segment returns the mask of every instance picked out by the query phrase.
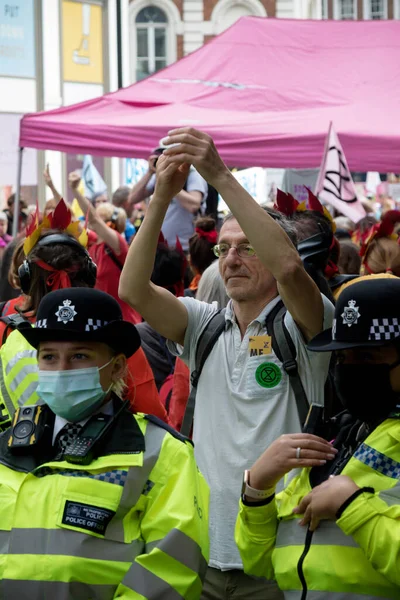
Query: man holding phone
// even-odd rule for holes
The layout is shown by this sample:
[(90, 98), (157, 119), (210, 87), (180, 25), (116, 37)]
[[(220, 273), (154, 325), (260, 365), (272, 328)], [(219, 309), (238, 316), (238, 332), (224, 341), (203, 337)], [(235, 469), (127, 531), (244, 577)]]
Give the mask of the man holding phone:
[[(208, 187), (207, 183), (195, 169), (191, 167), (184, 188), (173, 198), (168, 208), (162, 227), (162, 232), (169, 245), (174, 246), (176, 242), (177, 235), (184, 251), (188, 252), (188, 241), (194, 232), (194, 218), (200, 210), (202, 205), (206, 201)], [(153, 151), (149, 158), (149, 170), (136, 185), (132, 189), (129, 199), (129, 204), (135, 204), (142, 201), (154, 193), (156, 182), (156, 162), (159, 157), (164, 151), (166, 147), (161, 144), (161, 139), (160, 146)]]

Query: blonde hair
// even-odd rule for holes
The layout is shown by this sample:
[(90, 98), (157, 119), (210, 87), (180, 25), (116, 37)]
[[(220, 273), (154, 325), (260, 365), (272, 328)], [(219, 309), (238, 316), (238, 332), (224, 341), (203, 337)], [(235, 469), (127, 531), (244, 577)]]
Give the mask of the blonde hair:
[(127, 215), (124, 209), (119, 207), (115, 206), (109, 202), (103, 202), (96, 206), (96, 213), (103, 221), (108, 222), (113, 218), (114, 212), (118, 215), (114, 222), (115, 228), (120, 234), (124, 233), (126, 227)]
[(127, 386), (124, 378), (120, 378), (115, 382), (113, 384), (111, 388), (111, 389), (119, 398), (123, 398), (124, 391)]
[[(126, 379), (130, 376), (130, 372), (127, 363), (125, 365), (124, 371), (120, 377), (112, 384), (111, 391), (115, 393), (118, 397), (122, 399), (124, 395), (125, 390), (127, 387)], [(110, 347), (110, 350), (113, 357), (120, 355), (121, 353), (114, 350)]]
[(388, 238), (379, 238), (372, 241), (371, 245), (368, 251), (361, 269), (361, 274), (373, 273), (374, 274), (390, 272), (397, 276), (400, 276), (400, 247), (395, 240)]

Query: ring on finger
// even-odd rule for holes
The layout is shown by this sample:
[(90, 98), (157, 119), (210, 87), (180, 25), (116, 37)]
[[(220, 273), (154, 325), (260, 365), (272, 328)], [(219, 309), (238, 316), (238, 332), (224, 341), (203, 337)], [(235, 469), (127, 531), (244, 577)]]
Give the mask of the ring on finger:
[(298, 459), (298, 461), (301, 457), (301, 447), (298, 447), (296, 450), (296, 459)]

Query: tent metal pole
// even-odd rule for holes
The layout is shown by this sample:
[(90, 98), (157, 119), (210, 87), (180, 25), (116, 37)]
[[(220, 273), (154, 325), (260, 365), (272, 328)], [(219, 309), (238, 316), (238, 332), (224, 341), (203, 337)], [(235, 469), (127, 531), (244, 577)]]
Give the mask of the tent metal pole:
[(19, 151), (18, 160), (17, 177), (15, 198), (14, 207), (14, 213), (12, 233), (13, 238), (17, 237), (19, 226), (20, 202), (21, 179), (22, 173), (22, 166), (23, 152), (24, 148), (20, 146)]

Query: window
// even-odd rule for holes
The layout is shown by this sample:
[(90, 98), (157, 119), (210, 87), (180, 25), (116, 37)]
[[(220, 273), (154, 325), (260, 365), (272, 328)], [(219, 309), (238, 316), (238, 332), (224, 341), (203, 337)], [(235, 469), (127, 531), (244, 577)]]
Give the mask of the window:
[(378, 20), (387, 19), (387, 0), (366, 0), (366, 2), (364, 5), (364, 19)]
[(335, 19), (342, 20), (353, 20), (357, 18), (357, 3), (356, 5), (357, 0), (336, 0), (335, 5)]
[(136, 44), (137, 48), (136, 71), (136, 82), (163, 68), (167, 65), (167, 33), (168, 21), (166, 15), (163, 10), (155, 6), (148, 6), (139, 11), (136, 17)]
[(328, 0), (321, 0), (321, 19), (325, 20), (328, 19)]

